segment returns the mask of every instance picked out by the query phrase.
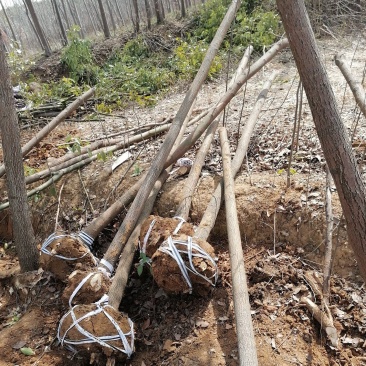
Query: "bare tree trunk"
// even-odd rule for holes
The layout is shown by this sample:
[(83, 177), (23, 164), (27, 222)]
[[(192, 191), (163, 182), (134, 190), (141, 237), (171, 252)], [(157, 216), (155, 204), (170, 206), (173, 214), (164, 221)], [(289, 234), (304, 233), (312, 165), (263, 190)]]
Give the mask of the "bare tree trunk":
[(90, 22), (94, 31), (95, 35), (97, 35), (97, 28), (95, 24), (95, 22), (90, 11), (89, 7), (86, 2), (86, 0), (83, 0), (84, 6), (87, 12), (88, 16), (90, 20)]
[(83, 39), (85, 38), (85, 34), (81, 23), (80, 20), (76, 6), (74, 2), (70, 3), (70, 2), (71, 1), (67, 0), (67, 3), (71, 14), (73, 18), (75, 24), (79, 26), (80, 30), (80, 35)]
[(58, 6), (56, 0), (52, 0), (52, 4), (58, 21), (62, 37), (62, 42), (63, 46), (66, 46), (68, 43), (67, 35), (64, 27), (62, 21)]
[(65, 0), (61, 0), (63, 12), (64, 13), (64, 17), (67, 27), (67, 29), (70, 29), (70, 24), (67, 14), (67, 10), (65, 4)]
[(24, 0), (29, 11), (35, 27), (37, 33), (41, 42), (42, 47), (47, 57), (51, 55), (51, 50), (48, 43), (42, 28), (39, 22), (38, 18), (36, 14), (31, 0)]
[(104, 35), (106, 39), (110, 38), (110, 32), (107, 21), (104, 8), (102, 1), (103, 0), (98, 0), (99, 10), (100, 8), (100, 13), (102, 20)]
[(115, 36), (116, 28), (116, 24), (114, 18), (113, 13), (109, 0), (107, 0), (107, 4), (108, 10), (110, 16), (113, 29), (114, 33)]
[(157, 23), (158, 25), (163, 24), (164, 20), (162, 15), (160, 7), (159, 0), (154, 0), (154, 8), (157, 20)]
[(238, 341), (238, 349), (240, 365), (257, 366), (258, 362), (255, 339), (252, 321), (251, 312), (243, 252), (240, 233), (235, 197), (235, 190), (234, 175), (231, 166), (231, 160), (230, 147), (225, 126), (221, 127), (219, 131), (222, 155), (224, 182), (225, 204), (226, 217), (228, 233), (230, 261), (235, 315), (236, 326), (236, 330)]
[(12, 89), (10, 82), (10, 76), (8, 67), (6, 62), (4, 45), (0, 34), (0, 125), (3, 149), (4, 160), (7, 171), (6, 181), (10, 206), (10, 210), (13, 221), (13, 233), (14, 241), (17, 251), (22, 272), (36, 270), (39, 265), (39, 254), (36, 245), (27, 198), (21, 149), (20, 134)]
[(135, 15), (134, 18), (134, 22), (135, 32), (138, 33), (140, 29), (140, 25), (139, 12), (137, 0), (132, 0)]
[(277, 0), (277, 5), (286, 31), (288, 35), (291, 49), (293, 54), (305, 89), (319, 139), (323, 149), (325, 157), (336, 186), (346, 221), (349, 241), (353, 249), (362, 276), (366, 281), (366, 190), (361, 178), (346, 130), (337, 107), (336, 100), (330, 84), (319, 52), (315, 40), (303, 0)]
[(0, 4), (2, 8), (3, 12), (8, 24), (11, 31), (12, 35), (14, 41), (17, 42), (17, 39), (16, 34), (11, 23), (4, 6), (1, 0), (0, 0)]
[(151, 9), (150, 5), (149, 0), (144, 0), (146, 12), (147, 22), (147, 26), (148, 30), (151, 30)]
[(144, 204), (152, 188), (161, 172), (175, 142), (187, 115), (207, 75), (213, 60), (230, 26), (241, 3), (241, 1), (233, 0), (212, 41), (199, 70), (179, 109), (170, 129), (159, 152), (153, 161), (145, 180), (144, 185), (139, 191), (117, 233), (109, 247), (103, 259), (113, 267), (118, 259), (119, 256), (130, 235), (134, 229), (135, 224), (140, 215)]
[(184, 18), (186, 17), (186, 9), (184, 0), (180, 0), (181, 10), (181, 17)]

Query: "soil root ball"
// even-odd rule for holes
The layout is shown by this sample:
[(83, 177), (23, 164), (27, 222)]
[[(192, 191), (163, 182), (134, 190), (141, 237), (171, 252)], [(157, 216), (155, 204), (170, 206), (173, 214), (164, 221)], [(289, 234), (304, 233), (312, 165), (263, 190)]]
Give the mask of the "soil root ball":
[(121, 313), (106, 303), (107, 297), (97, 303), (85, 305), (77, 305), (64, 315), (60, 322), (57, 337), (62, 345), (68, 345), (76, 349), (81, 352), (96, 353), (102, 352), (108, 357), (113, 356), (126, 358), (131, 356), (134, 350), (134, 326), (132, 321), (125, 314)]
[(110, 278), (104, 271), (98, 271), (92, 272), (84, 270), (77, 270), (72, 272), (68, 278), (67, 285), (62, 295), (62, 299), (65, 304), (73, 305), (88, 304), (93, 303), (101, 299), (104, 294), (108, 293), (111, 282)]
[(174, 231), (178, 228), (178, 234), (182, 234), (192, 236), (194, 235), (194, 229), (192, 224), (183, 221), (179, 218), (165, 218), (157, 216), (151, 215), (146, 219), (141, 228), (140, 235), (140, 239), (141, 247), (142, 251), (146, 253), (147, 256), (151, 258), (161, 245), (169, 236), (173, 235)]
[(97, 264), (97, 260), (90, 251), (90, 250), (76, 235), (57, 235), (53, 234), (42, 244), (40, 261), (42, 269), (52, 272), (55, 276), (55, 277), (64, 282), (66, 281), (71, 272), (81, 266), (84, 268), (94, 268)]
[(152, 271), (154, 279), (160, 288), (166, 292), (171, 294), (190, 293), (192, 290), (202, 295), (206, 293), (210, 287), (215, 285), (217, 280), (218, 274), (214, 249), (210, 244), (201, 239), (194, 238), (184, 235), (177, 237), (169, 237), (155, 253), (152, 258)]

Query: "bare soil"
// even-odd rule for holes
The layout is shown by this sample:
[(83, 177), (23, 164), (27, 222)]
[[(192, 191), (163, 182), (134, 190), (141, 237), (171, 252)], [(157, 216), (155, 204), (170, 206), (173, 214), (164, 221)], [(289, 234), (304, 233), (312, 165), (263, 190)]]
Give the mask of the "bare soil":
[[(336, 226), (333, 242), (337, 243), (331, 287), (330, 307), (339, 338), (338, 348), (332, 346), (321, 326), (301, 302), (301, 296), (308, 296), (319, 305), (320, 299), (315, 287), (307, 281), (309, 273), (322, 278), (325, 221), (324, 212), (324, 159), (312, 123), (308, 104), (304, 102), (298, 149), (292, 167), (291, 186), (287, 189), (285, 171), (290, 149), (298, 79), (290, 53), (286, 51), (248, 83), (242, 112), (243, 93), (227, 107), (227, 123), (234, 152), (242, 113), (245, 121), (263, 83), (274, 68), (283, 70), (271, 91), (251, 141), (247, 160), (236, 180), (236, 197), (259, 362), (260, 366), (325, 365), (366, 365), (366, 291), (359, 276), (352, 250), (349, 246), (339, 203), (334, 188), (332, 197)], [(220, 274), (218, 284), (202, 297), (198, 294), (167, 295), (154, 281), (148, 268), (138, 275), (138, 254), (119, 310), (134, 320), (136, 333), (135, 352), (131, 359), (116, 363), (122, 365), (238, 365), (238, 360), (225, 215), (222, 208), (209, 241), (216, 253)], [(59, 345), (56, 337), (59, 319), (69, 310), (63, 299), (65, 284), (45, 270), (21, 276), (11, 239), (12, 225), (7, 210), (0, 212), (0, 284), (0, 347), (2, 354), (0, 365), (90, 365), (90, 354), (74, 353)], [(159, 137), (131, 150), (139, 167), (126, 172), (128, 162), (111, 173), (111, 160), (94, 162), (80, 171), (69, 174), (56, 184), (56, 197), (46, 190), (31, 201), (34, 227), (39, 245), (54, 231), (56, 214), (59, 209), (58, 225), (68, 232), (78, 232), (139, 178), (131, 173), (147, 169), (163, 139)], [(177, 91), (149, 109), (135, 107), (121, 112), (123, 117), (110, 117), (102, 123), (66, 123), (50, 134), (26, 161), (28, 166), (44, 167), (48, 158), (58, 156), (61, 135), (73, 134), (86, 140), (114, 132), (125, 126), (135, 126), (160, 121), (177, 111), (185, 94)], [(351, 132), (355, 123), (354, 100), (339, 71), (332, 62), (333, 56), (341, 47), (355, 74), (361, 78), (366, 48), (365, 41), (355, 37), (340, 40), (321, 40), (320, 47), (347, 127)], [(192, 224), (197, 226), (221, 174), (219, 142), (216, 138), (207, 159), (194, 196), (190, 218)], [(154, 208), (154, 215), (172, 218), (180, 200), (184, 177), (172, 176), (164, 186)], [(117, 231), (126, 210), (98, 236), (93, 250), (100, 259)], [(196, 110), (201, 110), (214, 102), (225, 88), (224, 82), (205, 84), (196, 105)], [(364, 119), (360, 119), (354, 141), (364, 142), (366, 138)], [(100, 353), (91, 356), (94, 363), (104, 365), (107, 358)], [(363, 174), (362, 150), (354, 148)], [(30, 347), (35, 354), (27, 357), (20, 350), (24, 347)], [(34, 131), (23, 131), (23, 141), (27, 141)], [(1, 199), (6, 197), (5, 183), (1, 182)], [(198, 144), (186, 155), (193, 159)], [(58, 196), (64, 184), (59, 205)]]

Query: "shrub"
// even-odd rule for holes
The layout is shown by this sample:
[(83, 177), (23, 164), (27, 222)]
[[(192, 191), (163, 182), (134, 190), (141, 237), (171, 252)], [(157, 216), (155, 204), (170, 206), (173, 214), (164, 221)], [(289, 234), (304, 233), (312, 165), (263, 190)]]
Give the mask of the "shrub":
[(78, 83), (87, 83), (93, 85), (96, 83), (98, 69), (94, 62), (94, 61), (91, 49), (91, 43), (86, 40), (80, 39), (78, 33), (81, 29), (77, 26), (75, 26), (68, 31), (68, 36), (69, 44), (63, 51), (61, 57), (61, 61), (66, 68), (71, 78)]

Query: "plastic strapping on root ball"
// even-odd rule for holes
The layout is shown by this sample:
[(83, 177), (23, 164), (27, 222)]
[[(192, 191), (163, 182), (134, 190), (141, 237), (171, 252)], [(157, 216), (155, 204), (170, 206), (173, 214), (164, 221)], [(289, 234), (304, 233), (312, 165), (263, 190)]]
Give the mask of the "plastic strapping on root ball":
[(175, 219), (179, 220), (179, 222), (173, 233), (173, 235), (179, 234), (178, 233), (182, 226), (186, 221), (185, 219), (179, 216), (174, 216), (173, 219)]
[(147, 232), (146, 233), (144, 237), (142, 249), (141, 247), (140, 250), (142, 253), (146, 253), (146, 248), (149, 237), (154, 226), (156, 222), (156, 219), (153, 219), (152, 222), (151, 222)]
[(86, 245), (85, 244), (83, 240), (81, 240), (81, 243), (87, 248), (87, 252), (85, 252), (82, 256), (73, 258), (74, 257), (66, 257), (61, 255), (55, 254), (48, 250), (48, 246), (55, 240), (60, 239), (66, 237), (72, 238), (73, 240), (77, 240), (81, 239), (77, 236), (73, 234), (66, 234), (56, 235), (56, 233), (53, 233), (46, 239), (42, 245), (41, 250), (41, 252), (47, 255), (51, 256), (68, 261), (75, 261), (81, 259), (86, 256), (90, 255), (95, 265), (99, 262), (98, 261), (90, 251), (90, 248)]
[(83, 231), (79, 232), (78, 236), (83, 242), (85, 244), (90, 248), (92, 247), (94, 240), (90, 235)]
[[(113, 308), (108, 303), (108, 296), (104, 295), (99, 301), (95, 303), (96, 309), (91, 311), (77, 319), (75, 315), (74, 310), (81, 305), (77, 305), (71, 309), (64, 315), (60, 321), (57, 333), (57, 337), (61, 344), (62, 345), (76, 345), (98, 343), (100, 346), (110, 348), (116, 351), (123, 352), (129, 357), (132, 355), (134, 348), (134, 324), (128, 317), (128, 321), (130, 328), (130, 332), (124, 333), (116, 321), (106, 310), (108, 308)], [(117, 334), (101, 336), (101, 337), (96, 336), (84, 329), (80, 324), (83, 320), (97, 315), (102, 312), (114, 326)], [(85, 338), (76, 340), (67, 339), (67, 333), (75, 327)], [(62, 324), (69, 315), (72, 317), (73, 322), (64, 333), (63, 337), (60, 335)], [(110, 344), (110, 342), (121, 340), (123, 348)], [(130, 343), (127, 338), (127, 337), (130, 337)]]
[[(172, 257), (176, 261), (187, 284), (191, 293), (192, 289), (192, 285), (189, 276), (188, 271), (200, 277), (205, 280), (213, 286), (216, 284), (218, 276), (218, 272), (216, 263), (212, 257), (197, 244), (193, 242), (192, 237), (188, 237), (187, 241), (173, 239), (170, 235), (168, 238), (159, 248), (160, 251)], [(209, 278), (198, 272), (195, 268), (193, 262), (193, 257), (198, 257), (211, 262), (215, 269), (214, 275)], [(183, 254), (188, 256), (189, 266), (186, 265), (182, 257), (182, 253)], [(184, 246), (187, 248), (186, 250), (177, 248), (177, 244)]]

